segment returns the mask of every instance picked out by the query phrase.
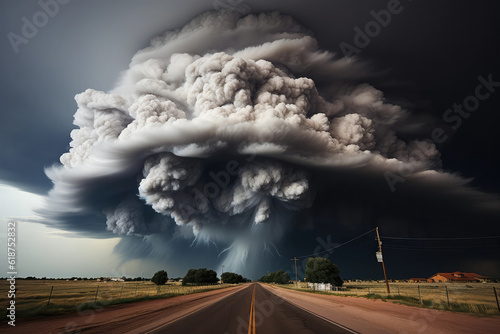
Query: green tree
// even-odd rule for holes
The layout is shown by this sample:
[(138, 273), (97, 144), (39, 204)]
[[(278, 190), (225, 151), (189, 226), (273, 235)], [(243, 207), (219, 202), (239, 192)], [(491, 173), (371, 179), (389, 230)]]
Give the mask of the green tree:
[(191, 284), (201, 285), (206, 284), (214, 284), (218, 282), (218, 280), (216, 272), (212, 270), (208, 270), (205, 268), (198, 269), (189, 269), (185, 276), (184, 276), (182, 284), (184, 285)]
[(287, 284), (290, 282), (290, 278), (289, 274), (282, 270), (279, 270), (281, 271), (269, 273), (263, 276), (259, 279), (260, 282), (269, 283), (283, 284)]
[(225, 283), (231, 284), (235, 284), (239, 283), (246, 282), (246, 280), (242, 275), (230, 272), (224, 272), (221, 276), (221, 280)]
[(290, 281), (291, 280), (289, 274), (284, 271), (285, 270), (280, 270), (274, 274), (274, 282), (278, 284), (288, 284)]
[(193, 284), (195, 283), (195, 275), (197, 270), (195, 269), (189, 269), (185, 276), (183, 277), (182, 281), (182, 285)]
[(343, 286), (343, 281), (340, 277), (340, 271), (337, 265), (333, 264), (329, 259), (320, 257), (314, 258), (309, 258), (306, 265), (305, 275), (306, 281), (314, 283), (330, 283), (336, 286)]
[(154, 274), (151, 280), (151, 281), (157, 285), (163, 285), (167, 282), (168, 278), (168, 275), (166, 271), (164, 270), (160, 270)]

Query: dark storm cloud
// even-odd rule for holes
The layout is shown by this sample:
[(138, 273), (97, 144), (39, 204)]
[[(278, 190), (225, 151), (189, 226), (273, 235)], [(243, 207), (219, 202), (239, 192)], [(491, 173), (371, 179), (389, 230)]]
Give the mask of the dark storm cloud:
[[(484, 212), (498, 209), (498, 199), (466, 187), (467, 180), (441, 171), (440, 155), (433, 142), (414, 138), (398, 139), (398, 133), (415, 123), (408, 111), (387, 101), (383, 92), (366, 83), (354, 83), (365, 75), (366, 66), (320, 49), (310, 32), (290, 17), (275, 13), (245, 15), (238, 11), (203, 14), (181, 29), (154, 38), (149, 47), (138, 52), (116, 87), (108, 93), (90, 89), (76, 96), (78, 107), (74, 124), (79, 128), (71, 132), (71, 149), (61, 157), (62, 165), (49, 168), (46, 173), (54, 183), (46, 207), (39, 212), (57, 227), (72, 230), (97, 230), (98, 217), (80, 225), (86, 215), (105, 217), (107, 229), (125, 237), (117, 250), (138, 249), (139, 254), (146, 256), (177, 252), (177, 248), (162, 246), (177, 240), (196, 240), (198, 244), (220, 244), (227, 248), (223, 250), (224, 263), (229, 270), (252, 270), (250, 265), (261, 251), (274, 252), (284, 234), (298, 227), (290, 215), (291, 211), (323, 210), (318, 204), (325, 205), (329, 213), (345, 201), (354, 208), (366, 207), (366, 200), (372, 202), (373, 212), (382, 217), (397, 216), (401, 213), (440, 212), (459, 203), (462, 208)], [(389, 185), (387, 174), (405, 178), (394, 193)], [(460, 216), (459, 210), (447, 213), (451, 218)], [(387, 201), (394, 201), (395, 205), (387, 208)], [(128, 242), (136, 246), (127, 249)]]

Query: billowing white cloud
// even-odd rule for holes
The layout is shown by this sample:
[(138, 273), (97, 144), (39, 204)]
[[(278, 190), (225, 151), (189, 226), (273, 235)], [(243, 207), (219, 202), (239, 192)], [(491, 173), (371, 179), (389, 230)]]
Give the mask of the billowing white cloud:
[[(366, 83), (351, 84), (361, 76), (363, 65), (336, 58), (334, 54), (319, 49), (314, 38), (292, 18), (276, 13), (242, 15), (236, 12), (212, 12), (201, 15), (180, 30), (169, 32), (152, 40), (151, 46), (137, 53), (116, 87), (109, 93), (89, 89), (75, 97), (78, 107), (74, 123), (78, 128), (71, 132), (71, 149), (61, 157), (61, 166), (50, 167), (46, 174), (55, 182), (44, 214), (57, 220), (66, 215), (101, 210), (107, 219), (107, 228), (117, 234), (142, 236), (167, 231), (167, 225), (191, 226), (199, 241), (220, 241), (233, 244), (228, 248), (228, 263), (234, 266), (241, 264), (251, 252), (278, 241), (286, 224), (274, 216), (277, 208), (290, 210), (308, 208), (315, 199), (309, 166), (319, 166), (334, 171), (337, 167), (396, 173), (403, 168), (412, 172), (404, 176), (425, 178), (425, 171), (440, 167), (439, 154), (433, 143), (424, 141), (403, 141), (397, 137), (397, 123), (408, 115), (401, 107), (388, 103), (381, 91)], [(446, 174), (434, 172), (434, 177)]]

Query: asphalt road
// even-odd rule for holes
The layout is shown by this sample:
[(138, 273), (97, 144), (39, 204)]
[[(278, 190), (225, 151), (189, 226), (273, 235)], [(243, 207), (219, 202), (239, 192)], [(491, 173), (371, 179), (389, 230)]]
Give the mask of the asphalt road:
[(16, 327), (8, 326), (5, 321), (0, 323), (0, 333), (11, 334), (27, 333), (32, 334), (86, 333), (90, 334), (115, 333), (141, 334), (148, 333), (184, 333), (188, 334), (205, 333), (213, 334), (312, 333), (353, 333), (353, 331), (342, 327), (339, 323), (361, 333), (379, 334), (394, 333), (471, 333), (484, 334), (499, 333), (500, 317), (477, 317), (458, 313), (412, 307), (375, 300), (308, 293), (281, 288), (275, 286), (256, 283), (174, 297), (118, 305), (68, 314), (24, 319), (16, 319)]
[(192, 314), (186, 316), (171, 323), (152, 330), (147, 333), (167, 333), (172, 334), (181, 333), (238, 334), (285, 333), (289, 334), (298, 333), (355, 333), (355, 332), (323, 319), (280, 298), (256, 282), (246, 288)]

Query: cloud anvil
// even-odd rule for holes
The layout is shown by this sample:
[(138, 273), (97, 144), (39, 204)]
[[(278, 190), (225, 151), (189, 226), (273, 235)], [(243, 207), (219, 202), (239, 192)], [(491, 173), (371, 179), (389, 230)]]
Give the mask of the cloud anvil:
[[(216, 241), (228, 246), (225, 263), (229, 271), (245, 265), (249, 256), (277, 243), (288, 228), (282, 212), (309, 208), (314, 201), (317, 181), (313, 175), (315, 167), (334, 173), (352, 170), (376, 174), (384, 181), (384, 172), (398, 173), (402, 170), (411, 170), (403, 176), (418, 184), (435, 183), (444, 188), (462, 188), (466, 182), (458, 177), (440, 171), (440, 155), (433, 142), (424, 140), (403, 140), (397, 137), (399, 122), (410, 117), (404, 109), (385, 100), (383, 92), (366, 83), (356, 83), (363, 75), (364, 65), (320, 49), (310, 32), (288, 16), (277, 13), (249, 14), (224, 11), (204, 13), (179, 30), (168, 32), (153, 39), (150, 47), (138, 52), (114, 89), (107, 93), (90, 89), (76, 96), (78, 108), (73, 120), (77, 128), (71, 134), (70, 150), (61, 156), (61, 165), (48, 168), (46, 172), (54, 183), (46, 208), (40, 212), (59, 226), (68, 227), (75, 216), (104, 215), (108, 230), (121, 235), (147, 239), (156, 234), (185, 235), (185, 226), (192, 227), (195, 239), (201, 242)], [(229, 163), (232, 171), (219, 183), (214, 176), (227, 169)], [(464, 190), (465, 194), (478, 194), (471, 190)]]

